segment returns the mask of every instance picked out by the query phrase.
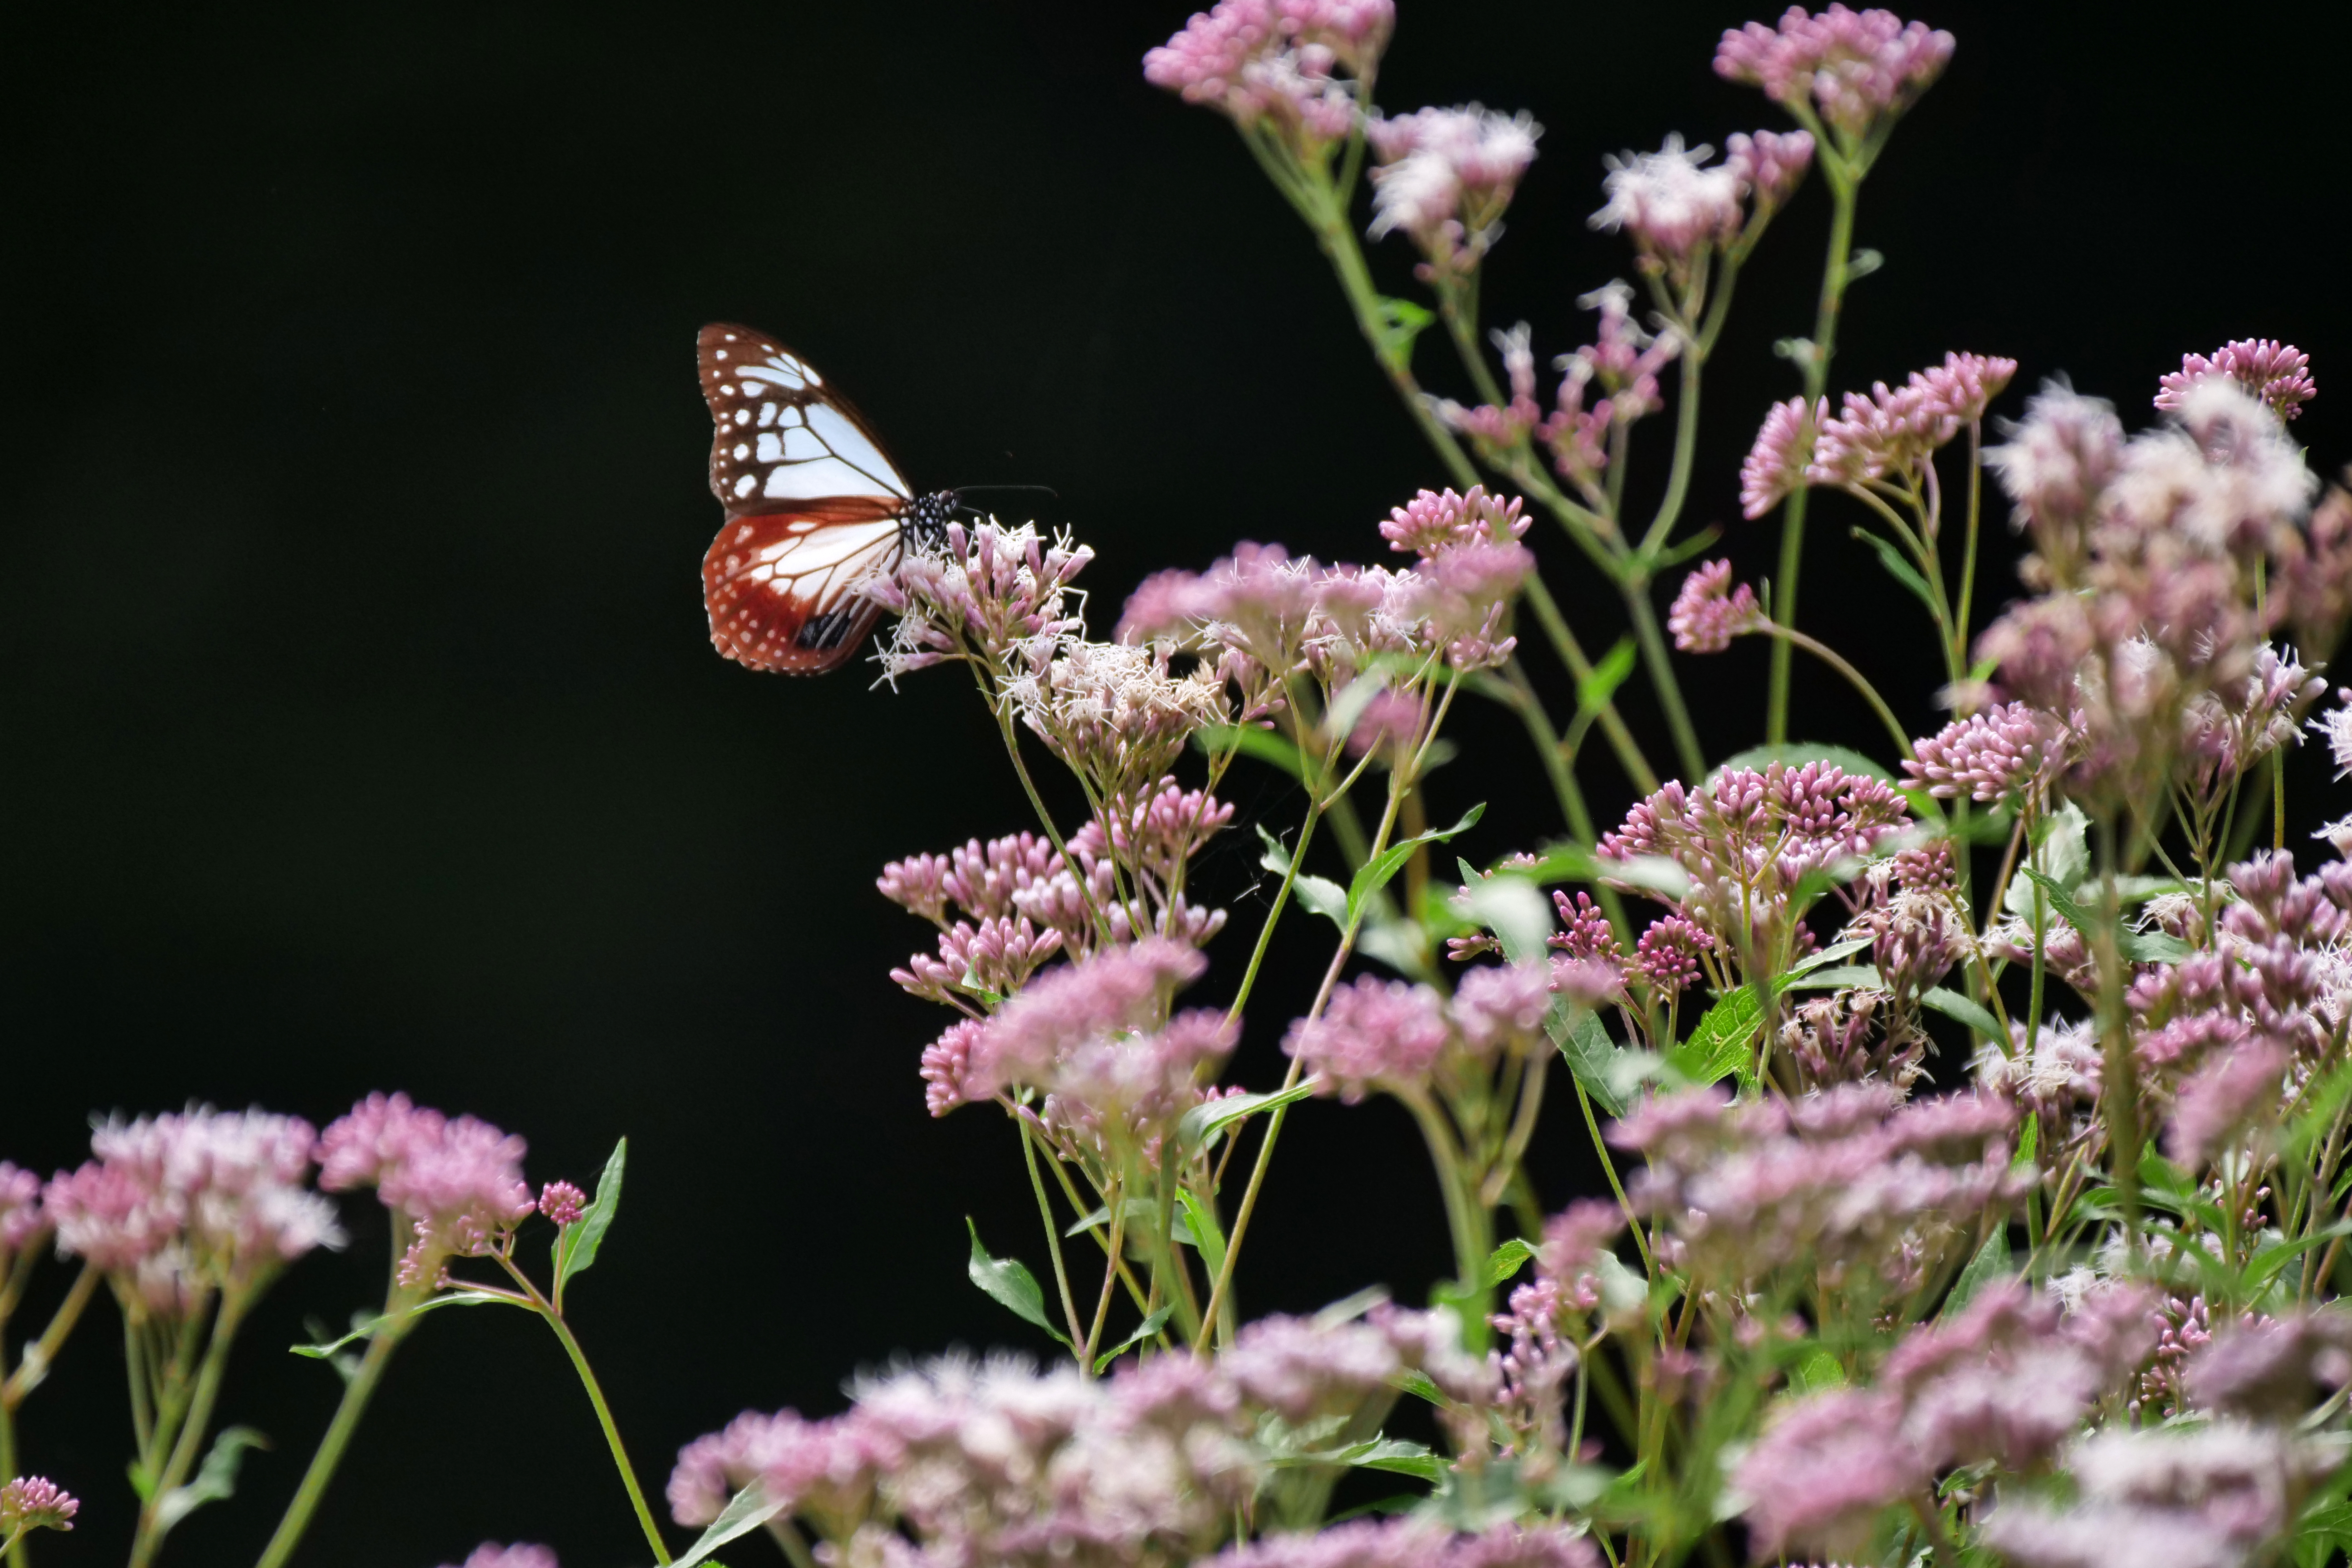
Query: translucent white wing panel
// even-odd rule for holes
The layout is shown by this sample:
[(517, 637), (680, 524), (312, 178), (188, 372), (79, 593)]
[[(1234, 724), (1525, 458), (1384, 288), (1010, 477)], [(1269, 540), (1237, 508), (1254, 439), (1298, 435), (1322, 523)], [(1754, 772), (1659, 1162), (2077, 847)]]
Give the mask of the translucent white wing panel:
[(709, 479), (713, 492), (732, 513), (783, 510), (801, 502), (850, 497), (908, 500), (912, 491), (856, 414), (827, 386), (814, 367), (762, 334), (729, 323), (704, 327), (698, 342), (702, 386), (715, 423)]

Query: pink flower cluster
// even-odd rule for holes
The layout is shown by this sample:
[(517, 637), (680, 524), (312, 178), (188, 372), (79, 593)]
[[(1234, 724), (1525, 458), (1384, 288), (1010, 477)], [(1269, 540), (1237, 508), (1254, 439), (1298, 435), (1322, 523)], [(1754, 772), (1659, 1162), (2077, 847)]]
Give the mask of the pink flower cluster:
[(1915, 742), (1916, 760), (1904, 763), (1906, 773), (1937, 798), (1954, 798), (1964, 795), (1977, 802), (1996, 803), (2018, 798), (2047, 781), (2061, 758), (2067, 728), (2056, 716), (2021, 701), (1997, 705), (1951, 722), (1935, 735)]
[(1631, 809), (1620, 827), (1602, 836), (1599, 847), (1603, 863), (1659, 856), (1673, 861), (1689, 879), (1686, 892), (1672, 901), (1676, 911), (1731, 952), (1772, 952), (1795, 937), (1789, 899), (1806, 874), (1848, 859), (1866, 858), (1908, 825), (1907, 805), (1883, 780), (1846, 773), (1832, 763), (1811, 763), (1797, 768), (1775, 762), (1762, 769), (1724, 770), (1700, 793), (1672, 781)]
[(373, 1184), (383, 1205), (412, 1222), (414, 1237), (398, 1272), (401, 1284), (414, 1288), (437, 1285), (443, 1262), (450, 1256), (482, 1256), (537, 1208), (537, 1199), (520, 1173), (526, 1142), (467, 1115), (449, 1119), (437, 1110), (415, 1106), (404, 1094), (374, 1094), (354, 1105), (352, 1111), (331, 1125), (320, 1142), (321, 1186), (333, 1191)]
[(38, 1176), (6, 1161), (0, 1161), (0, 1278), (5, 1276), (15, 1257), (47, 1236), (52, 1225), (41, 1204), (42, 1184)]
[(1473, 485), (1467, 492), (1420, 490), (1411, 501), (1391, 510), (1388, 520), (1380, 524), (1380, 531), (1392, 551), (1412, 553), (1425, 561), (1473, 544), (1506, 544), (1522, 541), (1531, 523), (1523, 514), (1524, 500), (1489, 495), (1483, 486)]
[(1731, 1106), (1710, 1089), (1660, 1095), (1616, 1124), (1609, 1141), (1647, 1157), (1634, 1197), (1672, 1236), (1656, 1239), (1695, 1272), (1727, 1285), (1741, 1285), (1802, 1260), (1817, 1269), (1827, 1285), (1864, 1285), (1897, 1297), (1925, 1281), (1930, 1258), (1951, 1242), (1953, 1231), (1993, 1204), (2004, 1208), (2022, 1194), (2032, 1174), (2010, 1170), (2008, 1135), (2017, 1113), (1996, 1098), (1958, 1095), (1906, 1104), (1884, 1083), (1843, 1084), (1792, 1103), (1769, 1100)]
[(1870, 480), (1916, 479), (1932, 456), (1965, 428), (1980, 421), (1990, 400), (2004, 390), (2018, 368), (2012, 359), (1948, 352), (1943, 365), (1911, 374), (1899, 390), (1877, 382), (1869, 396), (1846, 393), (1841, 415), (1822, 420), (1805, 479), (1814, 484), (1856, 486)]
[(1533, 158), (1541, 129), (1525, 110), (1511, 117), (1475, 103), (1452, 109), (1426, 108), (1401, 117), (1371, 119), (1365, 131), (1380, 163), (1372, 172), (1375, 216), (1369, 233), (1376, 238), (1393, 231), (1406, 232), (1433, 268), (1464, 273), (1475, 268), (1496, 236), (1498, 221)]
[(892, 578), (869, 580), (861, 591), (898, 617), (891, 642), (879, 658), (887, 680), (949, 659), (976, 658), (1000, 671), (1041, 669), (1064, 637), (1083, 630), (1084, 622), (1068, 603), (1069, 584), (1093, 556), (1092, 549), (1060, 539), (1048, 542), (1030, 525), (1008, 528), (992, 521), (969, 528), (961, 521), (949, 523), (938, 550), (909, 549)]
[(1393, 26), (1393, 0), (1220, 0), (1209, 12), (1197, 14), (1166, 45), (1148, 51), (1143, 66), (1146, 80), (1225, 113), (1246, 130), (1264, 125), (1280, 135), (1295, 154), (1313, 156), (1349, 134), (1357, 110), (1356, 94), (1339, 71), (1369, 81)]
[(319, 1139), (308, 1122), (256, 1110), (230, 1114), (205, 1107), (126, 1122), (115, 1117), (92, 1131), (93, 1160), (49, 1183), (42, 1202), (61, 1252), (83, 1257), (113, 1278), (119, 1289), (162, 1313), (187, 1310), (210, 1291), (254, 1289), (289, 1262), (320, 1246), (339, 1247), (344, 1240), (331, 1204), (304, 1184)]
[(1751, 520), (1761, 517), (1805, 482), (1818, 433), (1829, 417), (1827, 398), (1818, 399), (1810, 415), (1801, 395), (1771, 406), (1741, 468), (1741, 494), (1743, 515)]
[(1883, 118), (1902, 112), (1940, 76), (1956, 46), (1951, 35), (1877, 9), (1856, 12), (1835, 3), (1825, 11), (1812, 14), (1792, 5), (1776, 28), (1752, 22), (1724, 34), (1715, 59), (1716, 72), (1728, 79), (1757, 86), (1803, 118), (1812, 109), (1849, 139), (1860, 140)]
[(2298, 417), (2301, 405), (2315, 395), (2315, 384), (2308, 373), (2308, 355), (2293, 345), (2272, 340), (2248, 339), (2229, 342), (2210, 356), (2195, 353), (2185, 354), (2180, 371), (2162, 375), (2154, 405), (2158, 411), (2176, 412), (2183, 407), (2189, 392), (2210, 378), (2226, 378), (2268, 406), (2284, 421)]
[[(502, 1546), (493, 1542), (484, 1542), (468, 1554), (462, 1568), (559, 1568), (557, 1557), (551, 1549), (541, 1545), (522, 1543)], [(443, 1568), (455, 1568), (454, 1564)]]
[(1767, 620), (1751, 587), (1744, 584), (1734, 585), (1730, 561), (1718, 560), (1706, 563), (1686, 576), (1669, 610), (1667, 625), (1678, 650), (1696, 654), (1720, 653), (1727, 648), (1733, 637), (1759, 628)]
[[(1610, 462), (1611, 434), (1663, 407), (1658, 375), (1681, 350), (1680, 335), (1672, 332), (1653, 336), (1633, 319), (1631, 287), (1617, 280), (1577, 299), (1578, 306), (1600, 314), (1595, 341), (1553, 361), (1561, 376), (1552, 412), (1545, 415), (1536, 399), (1537, 375), (1529, 327), (1523, 323), (1496, 335), (1511, 392), (1508, 405), (1467, 408), (1448, 399), (1436, 404), (1441, 418), (1496, 457), (1531, 438), (1541, 441), (1551, 454), (1555, 468), (1598, 504), (1601, 496), (1601, 477)], [(1595, 390), (1601, 395), (1588, 405), (1587, 396)]]
[(1864, 1549), (1883, 1509), (1927, 1496), (1937, 1476), (1956, 1466), (1979, 1465), (2011, 1474), (2031, 1470), (2058, 1450), (2098, 1401), (2123, 1387), (2154, 1344), (2152, 1298), (2139, 1286), (2095, 1289), (2070, 1312), (2050, 1295), (2010, 1280), (1985, 1287), (1958, 1316), (1915, 1329), (1885, 1356), (1874, 1386), (1815, 1394), (1789, 1405), (1743, 1458), (1733, 1477), (1761, 1552), (1779, 1552), (1794, 1542), (1842, 1554)]
[(1373, 1089), (1412, 1096), (1449, 1079), (1454, 1068), (1532, 1048), (1539, 1042), (1552, 998), (1551, 978), (1542, 966), (1514, 966), (1477, 968), (1465, 974), (1450, 1004), (1430, 986), (1364, 976), (1334, 991), (1319, 1017), (1294, 1020), (1283, 1048), (1321, 1079), (1318, 1090), (1356, 1103)]
[(1480, 1375), (1452, 1345), (1451, 1319), (1382, 1310), (1369, 1321), (1334, 1324), (1276, 1318), (1252, 1325), (1213, 1363), (1179, 1354), (1123, 1363), (1110, 1378), (1091, 1382), (1067, 1363), (1041, 1373), (1018, 1360), (951, 1358), (856, 1382), (851, 1409), (826, 1421), (751, 1413), (683, 1448), (667, 1490), (674, 1518), (691, 1528), (715, 1519), (731, 1493), (752, 1482), (853, 1560), (888, 1539), (892, 1560), (924, 1568), (966, 1563), (1139, 1565), (1206, 1558), (1229, 1531), (1233, 1509), (1248, 1502), (1269, 1472), (1269, 1455), (1257, 1440), (1266, 1421), (1318, 1426), (1393, 1398), (1391, 1380), (1411, 1368), (1471, 1394)]
[(1601, 1558), (1587, 1538), (1562, 1525), (1500, 1523), (1473, 1534), (1455, 1535), (1437, 1525), (1410, 1519), (1349, 1521), (1312, 1534), (1270, 1534), (1207, 1560), (1211, 1568), (1600, 1568)]
[(10, 1479), (0, 1489), (0, 1541), (11, 1540), (19, 1532), (42, 1528), (69, 1531), (79, 1507), (79, 1500), (45, 1477), (28, 1476)]
[(1661, 267), (1687, 261), (1701, 247), (1728, 242), (1738, 235), (1744, 221), (1741, 172), (1730, 164), (1705, 166), (1714, 149), (1704, 145), (1686, 151), (1680, 135), (1669, 135), (1658, 153), (1629, 153), (1604, 158), (1609, 173), (1603, 183), (1609, 202), (1588, 220), (1597, 229), (1627, 232), (1645, 258)]

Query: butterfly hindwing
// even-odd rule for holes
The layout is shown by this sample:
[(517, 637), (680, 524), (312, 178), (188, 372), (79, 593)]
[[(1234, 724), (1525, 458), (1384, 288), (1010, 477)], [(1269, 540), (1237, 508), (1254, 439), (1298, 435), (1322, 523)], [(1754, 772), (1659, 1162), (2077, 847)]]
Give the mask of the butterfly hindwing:
[(879, 615), (881, 607), (856, 591), (861, 584), (895, 572), (902, 549), (898, 503), (850, 498), (813, 504), (812, 509), (730, 516), (706, 556), (702, 572), (712, 640), (720, 652), (755, 670), (820, 674), (848, 659)]

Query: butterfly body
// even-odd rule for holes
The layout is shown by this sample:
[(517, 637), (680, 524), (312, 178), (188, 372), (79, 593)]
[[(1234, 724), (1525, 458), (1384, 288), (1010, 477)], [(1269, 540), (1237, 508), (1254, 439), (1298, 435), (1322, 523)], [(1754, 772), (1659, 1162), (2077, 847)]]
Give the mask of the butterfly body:
[(951, 491), (916, 496), (862, 417), (802, 359), (762, 333), (729, 322), (703, 327), (698, 341), (700, 382), (715, 424), (709, 481), (727, 515), (702, 564), (706, 604), (714, 647), (750, 668), (795, 674), (824, 673), (850, 658), (882, 610), (861, 589), (895, 573), (909, 542), (927, 544), (941, 532), (956, 500)]

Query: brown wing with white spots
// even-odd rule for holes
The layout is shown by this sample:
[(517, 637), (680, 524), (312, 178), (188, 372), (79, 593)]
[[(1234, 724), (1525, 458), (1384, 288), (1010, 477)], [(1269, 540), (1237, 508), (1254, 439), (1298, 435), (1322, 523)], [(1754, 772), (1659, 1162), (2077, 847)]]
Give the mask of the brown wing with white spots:
[(703, 391), (715, 422), (709, 483), (728, 515), (704, 562), (703, 575), (711, 637), (719, 651), (755, 670), (821, 674), (849, 659), (880, 615), (880, 608), (856, 590), (863, 583), (894, 573), (903, 552), (902, 527), (911, 491), (863, 420), (801, 357), (751, 328), (714, 322), (698, 334), (698, 355)]
[(908, 500), (912, 492), (861, 417), (802, 358), (760, 332), (729, 322), (704, 326), (698, 337), (699, 377), (715, 425), (710, 466), (711, 489), (731, 513), (786, 510), (798, 502), (856, 496)]

